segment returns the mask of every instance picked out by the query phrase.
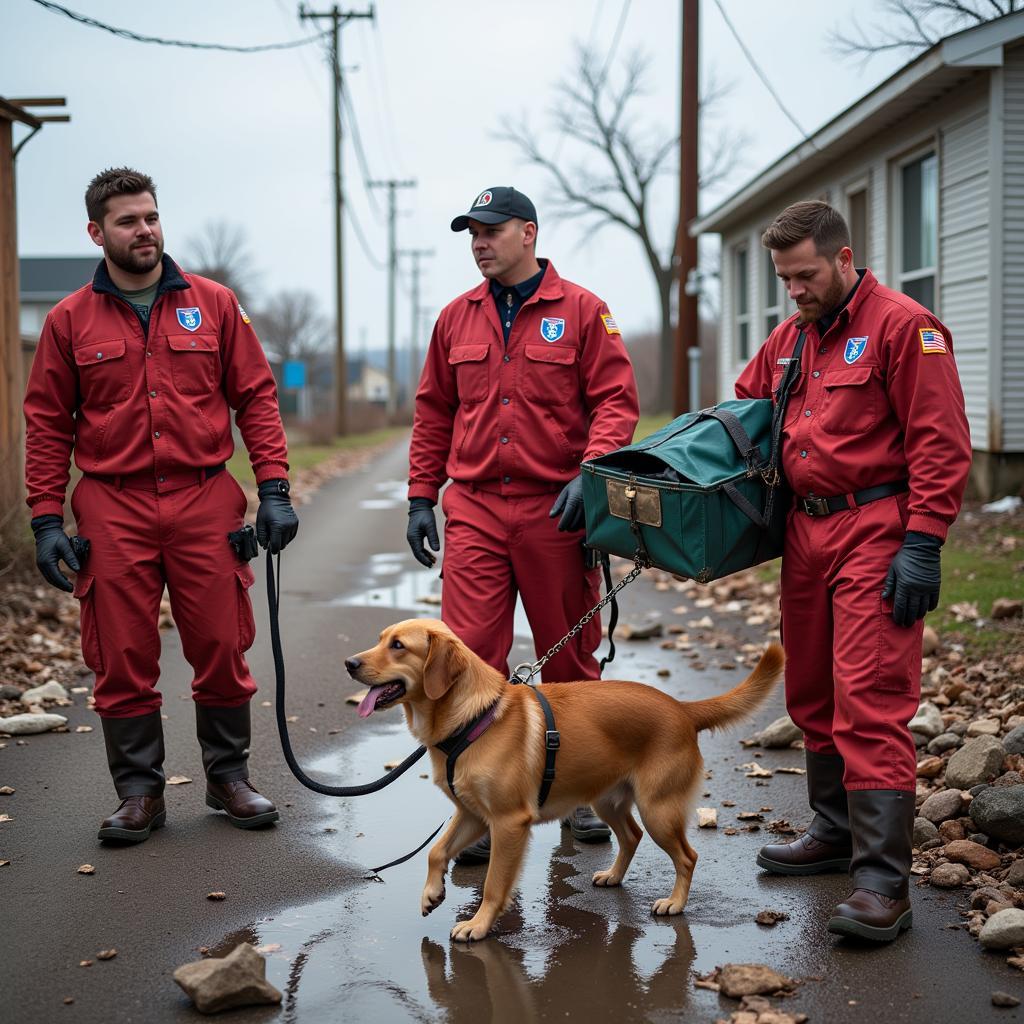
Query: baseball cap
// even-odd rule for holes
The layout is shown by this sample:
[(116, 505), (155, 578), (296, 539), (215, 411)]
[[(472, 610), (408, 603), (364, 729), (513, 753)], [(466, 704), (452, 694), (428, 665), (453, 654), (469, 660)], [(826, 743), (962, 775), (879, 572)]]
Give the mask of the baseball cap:
[(498, 186), (486, 189), (477, 196), (466, 214), (456, 217), (451, 223), (452, 232), (460, 232), (467, 228), (471, 219), (488, 224), (497, 224), (513, 218), (519, 218), (537, 223), (537, 213), (534, 205), (528, 197), (514, 188)]

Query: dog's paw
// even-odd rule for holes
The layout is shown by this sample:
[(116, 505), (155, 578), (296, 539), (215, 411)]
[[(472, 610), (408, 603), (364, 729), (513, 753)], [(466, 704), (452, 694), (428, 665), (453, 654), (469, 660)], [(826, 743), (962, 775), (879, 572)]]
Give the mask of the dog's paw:
[(669, 897), (657, 900), (652, 907), (652, 913), (656, 916), (668, 916), (677, 915), (683, 913), (685, 909), (685, 903)]
[(425, 917), (442, 904), (446, 897), (446, 890), (443, 882), (439, 888), (425, 887), (421, 896), (421, 914)]
[(458, 942), (470, 942), (484, 939), (489, 933), (490, 927), (487, 923), (477, 917), (468, 920), (458, 922), (451, 932), (451, 940)]
[(615, 887), (621, 885), (623, 876), (610, 869), (608, 870), (596, 872), (592, 877), (592, 884), (597, 887)]

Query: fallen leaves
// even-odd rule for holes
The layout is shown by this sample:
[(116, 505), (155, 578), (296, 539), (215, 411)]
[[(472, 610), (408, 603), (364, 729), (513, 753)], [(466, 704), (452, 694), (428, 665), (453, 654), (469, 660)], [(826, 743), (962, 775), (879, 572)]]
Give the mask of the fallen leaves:
[(95, 874), (95, 866), (86, 863), (79, 866), (77, 870), (77, 874), (88, 875)]
[(12, 817), (6, 814), (0, 814), (0, 823), (10, 822), (10, 821), (14, 820)]
[(757, 924), (767, 927), (774, 927), (778, 922), (789, 920), (791, 916), (787, 913), (768, 909), (761, 911), (756, 915), (755, 920)]
[(759, 779), (769, 778), (773, 777), (773, 771), (765, 768), (759, 765), (755, 762), (750, 762), (739, 766), (739, 769), (745, 771), (745, 777)]
[(4, 786), (0, 787), (0, 795), (12, 795), (17, 791), (12, 787), (8, 786)]
[(96, 954), (96, 959), (103, 961), (111, 960), (116, 957), (118, 952), (116, 948), (110, 948), (112, 949), (102, 950)]
[(222, 891), (213, 891), (208, 893), (206, 898), (211, 901), (222, 901), (226, 899), (226, 893)]
[(192, 779), (183, 775), (173, 775), (167, 779), (167, 785), (180, 785), (192, 783)]

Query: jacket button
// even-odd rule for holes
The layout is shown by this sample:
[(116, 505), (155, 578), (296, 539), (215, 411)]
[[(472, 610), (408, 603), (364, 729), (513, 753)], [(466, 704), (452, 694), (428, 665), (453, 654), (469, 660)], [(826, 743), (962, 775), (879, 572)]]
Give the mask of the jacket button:
[(810, 409), (806, 409), (804, 413), (805, 417), (810, 417), (812, 413)]
[(503, 476), (503, 482), (508, 485), (511, 481), (511, 477), (509, 476)]
[(191, 347), (194, 348), (196, 347), (196, 342), (193, 340), (190, 344)]
[(148, 349), (146, 353), (147, 357), (151, 357), (152, 356), (152, 352), (149, 350)]
[(102, 359), (103, 357), (103, 353), (101, 352), (97, 352), (96, 357), (98, 359)]
[(814, 371), (812, 375), (815, 379), (819, 378), (821, 375), (821, 371)]
[(150, 391), (150, 396), (155, 398), (156, 396), (157, 398), (157, 393), (155, 389)]
[(510, 401), (511, 400), (507, 397), (503, 397), (502, 400), (502, 404), (504, 405), (508, 405)]
[(801, 458), (806, 458), (807, 456), (807, 451), (805, 450), (801, 450), (800, 455)]
[(821, 346), (818, 350), (820, 354), (826, 354), (827, 350), (825, 346)]
[(500, 438), (500, 443), (503, 444), (507, 444), (509, 440), (508, 436), (504, 436)]
[(154, 437), (157, 438), (161, 437), (160, 436), (160, 431), (155, 431), (154, 433)]
[(165, 482), (165, 477), (163, 476), (159, 476), (158, 478), (158, 482), (161, 483)]
[(508, 363), (512, 360), (510, 356), (506, 354), (503, 358), (503, 362)]

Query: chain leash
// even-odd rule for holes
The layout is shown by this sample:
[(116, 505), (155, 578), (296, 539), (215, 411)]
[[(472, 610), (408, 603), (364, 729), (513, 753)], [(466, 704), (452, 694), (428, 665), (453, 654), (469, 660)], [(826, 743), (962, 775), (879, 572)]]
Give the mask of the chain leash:
[(529, 684), (531, 680), (551, 658), (558, 654), (570, 640), (579, 634), (582, 630), (601, 610), (627, 586), (637, 578), (650, 563), (637, 554), (634, 559), (634, 567), (592, 608), (580, 620), (563, 638), (556, 643), (535, 663), (524, 662), (517, 665), (511, 674), (510, 681), (514, 683)]

